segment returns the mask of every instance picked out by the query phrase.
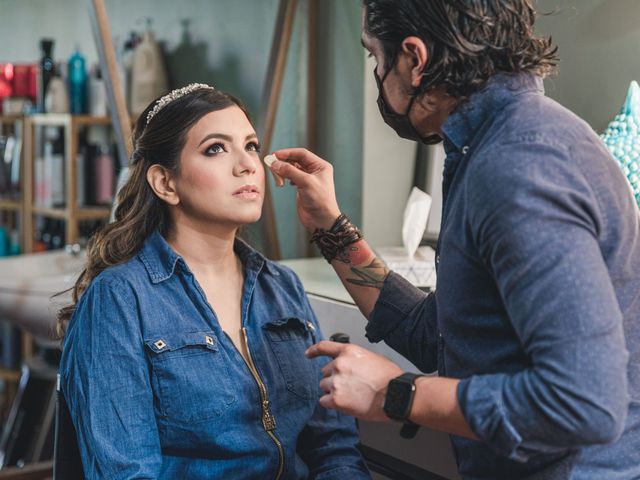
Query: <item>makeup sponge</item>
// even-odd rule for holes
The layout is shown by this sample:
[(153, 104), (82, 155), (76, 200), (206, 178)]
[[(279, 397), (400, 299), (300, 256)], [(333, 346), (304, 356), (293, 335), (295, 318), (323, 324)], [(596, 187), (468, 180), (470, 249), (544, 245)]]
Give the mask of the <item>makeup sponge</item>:
[(275, 160), (277, 160), (276, 156), (272, 154), (268, 155), (267, 154), (264, 158), (264, 161), (267, 166), (271, 167), (271, 166)]
[(624, 174), (630, 183), (637, 203), (640, 207), (640, 87), (636, 81), (632, 81), (629, 87), (626, 99), (620, 112), (608, 126), (601, 137), (605, 144), (618, 162)]

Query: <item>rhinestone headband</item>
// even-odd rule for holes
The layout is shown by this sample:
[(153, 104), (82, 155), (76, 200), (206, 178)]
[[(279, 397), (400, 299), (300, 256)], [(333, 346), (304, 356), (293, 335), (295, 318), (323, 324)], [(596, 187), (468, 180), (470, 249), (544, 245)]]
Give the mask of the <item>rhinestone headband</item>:
[(151, 119), (161, 110), (170, 103), (187, 94), (200, 89), (208, 89), (215, 90), (215, 88), (209, 85), (201, 83), (193, 83), (184, 87), (176, 89), (159, 99), (152, 110), (147, 114), (146, 125), (148, 125)]

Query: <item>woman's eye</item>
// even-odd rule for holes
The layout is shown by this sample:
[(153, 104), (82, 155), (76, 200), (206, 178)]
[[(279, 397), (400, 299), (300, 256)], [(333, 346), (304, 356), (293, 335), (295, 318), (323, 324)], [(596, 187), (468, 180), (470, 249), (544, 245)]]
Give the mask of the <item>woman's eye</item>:
[(260, 152), (261, 147), (260, 146), (258, 143), (254, 142), (251, 142), (247, 144), (246, 149), (249, 151)]
[(221, 153), (226, 151), (223, 144), (219, 143), (215, 143), (211, 145), (205, 150), (205, 155), (213, 155)]

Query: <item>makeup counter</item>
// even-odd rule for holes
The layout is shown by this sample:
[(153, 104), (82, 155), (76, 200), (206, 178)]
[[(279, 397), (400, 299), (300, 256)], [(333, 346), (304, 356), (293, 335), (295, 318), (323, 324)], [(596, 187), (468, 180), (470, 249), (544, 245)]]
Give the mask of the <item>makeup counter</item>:
[[(375, 479), (431, 480), (442, 479), (459, 479), (448, 435), (422, 427), (413, 439), (402, 439), (399, 434), (401, 425), (395, 422), (380, 423), (359, 421), (359, 428), (363, 452), (371, 469)], [(322, 258), (283, 260), (280, 263), (290, 268), (300, 277), (325, 337), (329, 338), (332, 334), (339, 332), (347, 334), (353, 343), (388, 357), (406, 371), (419, 373), (418, 369), (410, 362), (382, 342), (375, 344), (369, 342), (365, 336), (366, 320), (356, 306), (330, 265)]]

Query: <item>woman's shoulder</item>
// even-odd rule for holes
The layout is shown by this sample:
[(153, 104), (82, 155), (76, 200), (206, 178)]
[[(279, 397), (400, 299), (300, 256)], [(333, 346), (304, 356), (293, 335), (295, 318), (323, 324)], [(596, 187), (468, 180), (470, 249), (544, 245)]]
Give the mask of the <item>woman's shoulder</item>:
[(276, 261), (266, 260), (265, 263), (267, 272), (276, 278), (277, 278), (277, 282), (282, 285), (286, 285), (296, 289), (297, 290), (303, 290), (302, 284), (300, 279), (293, 269)]

